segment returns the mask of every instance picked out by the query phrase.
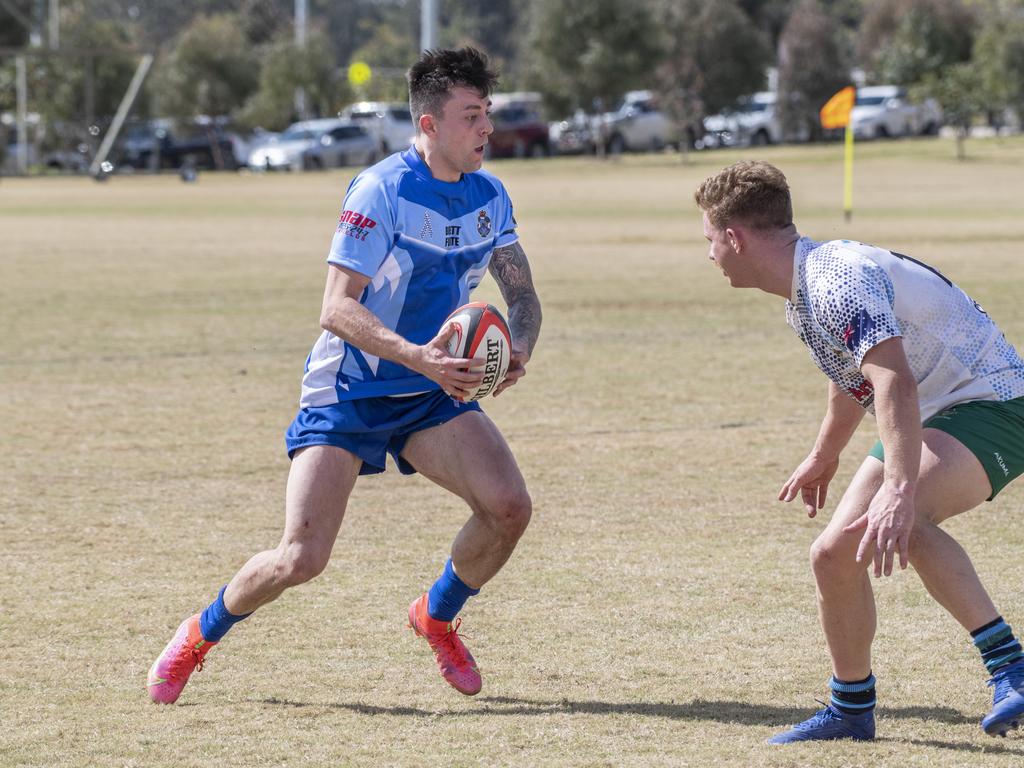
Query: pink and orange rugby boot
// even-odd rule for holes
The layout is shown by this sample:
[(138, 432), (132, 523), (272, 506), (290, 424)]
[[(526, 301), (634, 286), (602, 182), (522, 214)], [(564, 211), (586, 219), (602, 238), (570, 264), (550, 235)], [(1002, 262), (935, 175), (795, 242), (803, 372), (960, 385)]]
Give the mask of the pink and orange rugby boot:
[(457, 633), (462, 620), (457, 618), (454, 624), (432, 618), (428, 612), (428, 596), (426, 593), (413, 601), (409, 608), (409, 625), (417, 635), (425, 638), (434, 652), (441, 674), (450, 685), (465, 695), (475, 695), (482, 689), (482, 681), (475, 660)]
[(200, 628), (200, 614), (196, 614), (183, 621), (174, 636), (151, 667), (148, 675), (147, 686), (150, 697), (156, 703), (169, 704), (174, 703), (180, 695), (192, 672), (197, 669), (202, 670), (204, 657), (216, 643), (207, 641), (203, 638)]

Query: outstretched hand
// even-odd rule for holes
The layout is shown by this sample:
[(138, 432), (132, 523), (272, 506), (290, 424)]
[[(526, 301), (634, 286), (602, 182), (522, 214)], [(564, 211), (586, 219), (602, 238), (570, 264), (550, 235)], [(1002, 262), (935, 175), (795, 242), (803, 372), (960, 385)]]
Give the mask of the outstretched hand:
[(870, 550), (874, 563), (874, 576), (891, 576), (895, 555), (898, 551), (900, 568), (905, 570), (909, 561), (909, 541), (914, 522), (915, 510), (912, 493), (903, 492), (883, 485), (871, 502), (866, 512), (844, 528), (844, 532), (851, 533), (865, 528), (856, 556), (856, 562), (863, 562)]
[(416, 370), (440, 385), (443, 391), (451, 397), (462, 400), (471, 394), (483, 381), (486, 359), (453, 358), (448, 351), (448, 343), (460, 329), (456, 322), (448, 322), (430, 342), (418, 348), (419, 353)]
[(814, 518), (818, 510), (824, 506), (829, 485), (839, 466), (839, 459), (827, 460), (811, 453), (795, 470), (780, 491), (778, 497), (780, 501), (791, 502), (800, 492), (808, 517)]

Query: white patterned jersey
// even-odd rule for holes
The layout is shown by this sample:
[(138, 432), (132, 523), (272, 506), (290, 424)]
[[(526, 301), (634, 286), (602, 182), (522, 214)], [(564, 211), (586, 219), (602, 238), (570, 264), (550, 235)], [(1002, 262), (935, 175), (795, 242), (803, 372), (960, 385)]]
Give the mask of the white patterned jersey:
[(840, 388), (873, 413), (873, 389), (859, 369), (865, 355), (874, 346), (887, 339), (901, 336), (905, 353), (917, 384), (922, 421), (954, 404), (974, 400), (1007, 400), (1024, 396), (1024, 362), (981, 306), (937, 270), (908, 256), (854, 241), (838, 240), (821, 243), (803, 237), (796, 243), (792, 297), (787, 303), (787, 321), (809, 349), (814, 363)]

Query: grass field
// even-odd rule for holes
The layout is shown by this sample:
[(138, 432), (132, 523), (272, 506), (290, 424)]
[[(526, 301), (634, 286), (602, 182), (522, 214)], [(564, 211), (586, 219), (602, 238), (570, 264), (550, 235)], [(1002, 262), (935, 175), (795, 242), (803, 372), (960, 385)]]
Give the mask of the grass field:
[[(251, 553), (277, 544), (287, 469), (282, 433), (294, 414), (303, 361), (316, 335), (327, 248), (349, 174), (204, 176), (189, 186), (174, 177), (2, 180), (0, 188), (0, 397), (4, 487), (0, 517), (0, 766), (564, 766), (1018, 766), (1024, 758), (1024, 739), (991, 740), (976, 725), (991, 703), (983, 669), (965, 633), (932, 602), (911, 570), (876, 584), (880, 618), (874, 665), (879, 682), (878, 739), (874, 744), (768, 747), (765, 738), (816, 709), (830, 669), (816, 618), (807, 550), (838, 498), (817, 521), (773, 499), (810, 446), (824, 406), (825, 382), (787, 326), (780, 299), (732, 289), (708, 260), (691, 190), (740, 153), (705, 153), (682, 163), (670, 154), (604, 162), (584, 158), (489, 165), (509, 187), (546, 315), (541, 340), (525, 381), (487, 407), (515, 450), (534, 497), (535, 518), (511, 562), (464, 611), (465, 628), (484, 675), (484, 692), (471, 700), (441, 682), (426, 646), (405, 629), (405, 608), (437, 575), (466, 509), (423, 479), (388, 474), (359, 481), (329, 570), (233, 630), (173, 708), (150, 705), (144, 687), (146, 669), (184, 616), (203, 607)], [(938, 266), (980, 301), (1018, 345), (1024, 344), (1024, 141), (969, 143), (970, 161), (958, 164), (945, 140), (858, 146), (855, 220), (842, 221), (840, 146), (763, 150), (790, 176), (800, 231), (823, 240), (841, 235), (892, 247)], [(992, 504), (947, 525), (968, 549), (1006, 618), (1024, 630), (1022, 483)], [(845, 481), (875, 438), (866, 421), (839, 471)], [(478, 294), (498, 299), (489, 279)]]

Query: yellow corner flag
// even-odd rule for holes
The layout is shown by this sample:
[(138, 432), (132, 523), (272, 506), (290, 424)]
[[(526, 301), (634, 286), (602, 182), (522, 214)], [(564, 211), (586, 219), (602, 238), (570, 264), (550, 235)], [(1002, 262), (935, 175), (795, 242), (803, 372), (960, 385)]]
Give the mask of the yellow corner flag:
[(834, 94), (819, 112), (821, 124), (824, 129), (845, 128), (844, 197), (844, 217), (849, 222), (852, 217), (852, 182), (853, 160), (853, 129), (850, 116), (856, 101), (856, 89), (851, 85)]
[(856, 89), (851, 85), (834, 94), (820, 110), (820, 119), (823, 129), (833, 129), (847, 127), (856, 98)]

